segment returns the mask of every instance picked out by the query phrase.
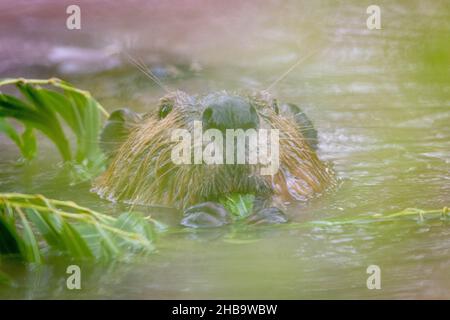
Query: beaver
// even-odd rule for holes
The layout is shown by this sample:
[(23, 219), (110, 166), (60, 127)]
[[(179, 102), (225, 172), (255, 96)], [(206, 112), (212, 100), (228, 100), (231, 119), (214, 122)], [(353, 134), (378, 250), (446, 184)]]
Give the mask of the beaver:
[[(282, 223), (288, 220), (284, 211), (286, 204), (295, 201), (305, 201), (321, 193), (336, 182), (332, 169), (317, 157), (318, 136), (313, 124), (297, 105), (288, 103), (280, 104), (269, 92), (233, 93), (223, 91), (196, 96), (177, 90), (162, 97), (156, 110), (143, 114), (138, 114), (128, 109), (120, 109), (113, 112), (104, 127), (100, 137), (102, 148), (110, 160), (106, 170), (94, 183), (93, 190), (106, 199), (127, 201), (137, 204), (165, 206), (172, 207), (184, 212), (181, 224), (190, 227), (204, 227), (221, 226), (233, 220), (230, 213), (219, 201), (221, 197), (232, 194), (254, 194), (253, 213), (245, 218), (247, 223)], [(184, 129), (192, 133), (195, 121), (201, 121), (204, 130), (213, 128), (222, 132), (228, 129), (279, 129), (279, 169), (273, 175), (262, 175), (259, 171), (261, 164), (176, 164), (170, 156), (176, 143), (170, 137), (174, 129)]]

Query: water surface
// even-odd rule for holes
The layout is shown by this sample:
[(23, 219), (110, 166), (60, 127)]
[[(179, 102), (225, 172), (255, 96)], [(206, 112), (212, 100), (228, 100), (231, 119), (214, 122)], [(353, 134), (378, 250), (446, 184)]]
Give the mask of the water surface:
[[(450, 9), (447, 1), (382, 1), (382, 30), (368, 30), (366, 26), (366, 4), (360, 2), (310, 1), (274, 1), (220, 4), (193, 1), (149, 2), (127, 2), (118, 6), (101, 1), (94, 5), (81, 2), (84, 16), (82, 30), (77, 33), (64, 29), (64, 2), (40, 1), (35, 6), (20, 2), (14, 7), (2, 2), (5, 27), (0, 31), (1, 77), (17, 76), (46, 78), (52, 76), (62, 77), (91, 92), (109, 111), (125, 105), (137, 111), (150, 110), (164, 92), (115, 53), (127, 51), (143, 59), (169, 87), (197, 94), (218, 90), (263, 90), (303, 56), (316, 52), (273, 88), (272, 92), (279, 100), (298, 104), (314, 122), (320, 137), (319, 156), (332, 164), (340, 180), (338, 188), (309, 202), (289, 205), (288, 214), (293, 221), (302, 222), (341, 217), (364, 217), (378, 213), (391, 213), (407, 208), (438, 209), (450, 204)], [(127, 262), (83, 267), (82, 290), (74, 292), (65, 289), (65, 268), (69, 262), (57, 260), (43, 266), (8, 263), (3, 268), (17, 279), (15, 289), (0, 289), (1, 298), (189, 298), (289, 298), (450, 298), (450, 229), (447, 221), (437, 219), (421, 221), (414, 219), (374, 224), (243, 229), (233, 227), (201, 232), (177, 228), (177, 215), (151, 208), (139, 208), (172, 226), (177, 231), (159, 238), (157, 254)], [(89, 182), (71, 185), (60, 169), (58, 152), (43, 138), (38, 159), (29, 165), (17, 165), (18, 152), (10, 142), (0, 137), (0, 192), (39, 193), (59, 199), (69, 199), (104, 212), (116, 214), (126, 209), (126, 205), (107, 202), (89, 192)], [(380, 266), (382, 273), (382, 290), (368, 290), (366, 268), (372, 264)]]

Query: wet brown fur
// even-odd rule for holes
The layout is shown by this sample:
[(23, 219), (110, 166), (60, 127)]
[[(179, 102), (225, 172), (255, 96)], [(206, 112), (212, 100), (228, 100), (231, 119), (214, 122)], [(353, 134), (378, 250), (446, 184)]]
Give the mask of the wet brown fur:
[(247, 96), (257, 109), (266, 126), (280, 130), (280, 170), (273, 176), (260, 176), (258, 165), (236, 165), (231, 168), (224, 165), (175, 165), (171, 160), (171, 151), (176, 142), (171, 142), (171, 130), (178, 128), (190, 128), (190, 118), (182, 104), (189, 103), (189, 96), (183, 92), (177, 91), (167, 95), (161, 99), (160, 104), (171, 102), (174, 110), (161, 120), (156, 112), (146, 115), (141, 123), (135, 125), (125, 142), (120, 146), (107, 170), (95, 181), (94, 190), (102, 196), (114, 200), (126, 200), (134, 203), (167, 206), (183, 209), (204, 201), (213, 200), (230, 193), (251, 193), (269, 198), (275, 203), (282, 203), (297, 200), (305, 200), (321, 193), (335, 182), (333, 173), (317, 156), (314, 150), (310, 147), (293, 119), (277, 114), (271, 105), (277, 103), (265, 92)]

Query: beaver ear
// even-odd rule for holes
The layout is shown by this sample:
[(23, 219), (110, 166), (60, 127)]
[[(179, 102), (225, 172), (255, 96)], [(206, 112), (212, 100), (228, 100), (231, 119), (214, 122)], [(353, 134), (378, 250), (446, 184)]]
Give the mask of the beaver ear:
[(101, 149), (105, 154), (109, 158), (113, 156), (120, 146), (126, 139), (132, 127), (141, 121), (142, 116), (126, 108), (116, 110), (111, 113), (102, 130), (100, 134), (100, 145)]
[(318, 139), (318, 133), (310, 119), (307, 116), (297, 105), (289, 103), (280, 105), (280, 113), (288, 117), (293, 117), (298, 125), (299, 129), (305, 138), (306, 138), (309, 145), (313, 150), (317, 151)]

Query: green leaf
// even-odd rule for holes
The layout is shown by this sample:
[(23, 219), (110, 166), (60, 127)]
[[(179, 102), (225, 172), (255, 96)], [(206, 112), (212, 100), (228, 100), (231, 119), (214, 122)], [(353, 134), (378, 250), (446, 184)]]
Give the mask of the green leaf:
[(77, 162), (84, 158), (91, 160), (100, 152), (98, 141), (99, 132), (101, 128), (101, 124), (98, 105), (96, 101), (90, 97), (87, 97), (75, 91), (70, 91), (66, 90), (65, 92), (73, 108), (77, 110), (80, 118), (84, 120), (80, 123), (81, 129), (78, 142), (79, 144), (79, 150), (77, 156)]
[(33, 130), (32, 126), (28, 125), (25, 128), (24, 132), (21, 134), (18, 133), (14, 127), (14, 126), (7, 122), (5, 118), (0, 118), (0, 131), (6, 134), (17, 146), (20, 150), (25, 159), (29, 160), (33, 159), (36, 153), (37, 148), (36, 139)]
[(15, 221), (5, 215), (0, 215), (0, 253), (5, 254), (20, 254), (20, 246), (21, 246), (15, 225), (14, 223)]
[[(34, 129), (39, 130), (52, 141), (59, 151), (64, 161), (75, 166), (74, 174), (80, 174), (81, 179), (87, 179), (99, 173), (104, 167), (104, 157), (100, 148), (98, 139), (101, 126), (101, 113), (108, 115), (101, 105), (86, 91), (80, 90), (65, 82), (58, 79), (40, 80), (16, 79), (8, 79), (0, 81), (0, 85), (15, 85), (23, 96), (23, 101), (11, 95), (0, 93), (0, 130), (16, 143), (25, 159), (31, 159), (35, 156), (37, 149), (36, 139), (34, 133)], [(22, 123), (25, 131), (20, 135), (15, 128), (3, 119), (12, 118)], [(74, 153), (69, 142), (70, 138), (65, 131), (70, 131), (76, 138), (76, 150)], [(70, 130), (64, 130), (66, 125)]]
[(33, 127), (29, 125), (27, 125), (24, 131), (21, 136), (21, 141), (22, 143), (20, 147), (21, 152), (25, 159), (30, 160), (34, 158), (37, 152), (37, 142), (36, 137), (34, 134)]
[(75, 259), (107, 260), (139, 252), (150, 252), (154, 250), (153, 241), (156, 235), (153, 228), (154, 224), (147, 221), (141, 214), (136, 212), (123, 214), (118, 218), (108, 216), (68, 201), (51, 200), (39, 195), (31, 195), (12, 193), (0, 193), (0, 254), (18, 254), (25, 260), (31, 262), (42, 262), (42, 257), (47, 253), (62, 253)]
[(48, 128), (46, 135), (53, 141), (59, 150), (62, 155), (64, 160), (71, 160), (71, 152), (69, 143), (53, 108), (49, 105), (49, 101), (48, 101), (41, 95), (41, 91), (45, 89), (37, 88), (28, 84), (24, 84), (18, 83), (18, 88), (22, 93), (29, 101), (35, 108), (41, 117), (42, 120)]
[(38, 244), (30, 225), (25, 215), (20, 208), (15, 208), (19, 215), (23, 229), (23, 235), (22, 239), (23, 239), (21, 251), (22, 251), (22, 255), (28, 262), (32, 262), (41, 263), (41, 257)]
[(27, 211), (29, 219), (32, 221), (36, 228), (44, 238), (49, 245), (60, 250), (65, 250), (64, 244), (60, 240), (60, 235), (53, 224), (49, 219), (50, 218), (47, 213), (40, 213), (34, 209), (28, 209)]
[(2, 132), (6, 134), (19, 148), (21, 148), (22, 142), (19, 134), (14, 127), (3, 118), (0, 118), (0, 132)]
[(62, 239), (63, 240), (70, 255), (75, 258), (93, 258), (94, 256), (90, 249), (88, 244), (81, 234), (77, 230), (76, 228), (63, 220), (62, 225), (63, 227), (60, 234)]
[(255, 199), (254, 195), (250, 194), (241, 194), (235, 193), (222, 197), (219, 201), (228, 211), (238, 218), (244, 218), (248, 216), (252, 213), (254, 200)]
[(0, 117), (10, 117), (22, 122), (26, 125), (33, 127), (39, 130), (55, 143), (63, 158), (66, 162), (71, 159), (71, 154), (69, 145), (64, 133), (57, 119), (53, 116), (45, 114), (45, 111), (34, 110), (24, 103), (14, 97), (4, 94), (0, 94)]
[(145, 219), (141, 213), (133, 212), (128, 212), (120, 215), (114, 225), (118, 229), (126, 231), (131, 232), (137, 235), (136, 240), (128, 238), (122, 239), (118, 239), (119, 243), (124, 246), (126, 246), (130, 249), (134, 250), (138, 250), (143, 249), (142, 245), (142, 241), (146, 242), (145, 243), (145, 249), (149, 250), (153, 250), (153, 244), (147, 239), (153, 239), (155, 236), (154, 230), (150, 224)]
[(41, 100), (45, 102), (50, 108), (60, 115), (77, 136), (81, 134), (82, 130), (82, 120), (76, 106), (73, 106), (67, 98), (62, 94), (58, 92), (41, 88), (37, 90)]

